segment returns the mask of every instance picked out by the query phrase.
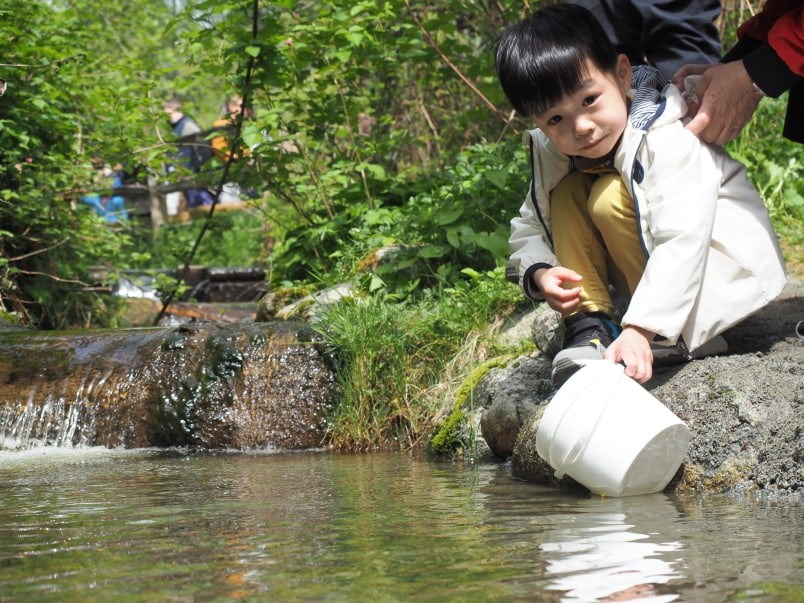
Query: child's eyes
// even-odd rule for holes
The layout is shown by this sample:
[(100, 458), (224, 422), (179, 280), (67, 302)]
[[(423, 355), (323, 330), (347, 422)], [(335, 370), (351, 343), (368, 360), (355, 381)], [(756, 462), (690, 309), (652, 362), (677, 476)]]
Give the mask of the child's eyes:
[[(593, 105), (599, 97), (598, 93), (584, 97), (582, 101), (582, 106), (587, 107)], [(561, 115), (555, 115), (546, 120), (545, 125), (548, 126), (553, 126), (559, 124), (563, 119)]]

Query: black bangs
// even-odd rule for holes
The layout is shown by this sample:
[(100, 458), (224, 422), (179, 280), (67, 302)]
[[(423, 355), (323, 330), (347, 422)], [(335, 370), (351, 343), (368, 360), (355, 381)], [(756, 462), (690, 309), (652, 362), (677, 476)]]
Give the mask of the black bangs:
[(543, 114), (551, 107), (555, 105), (565, 97), (578, 91), (589, 76), (587, 57), (578, 54), (574, 49), (555, 49), (548, 55), (541, 56), (541, 60), (532, 65), (524, 79), (517, 84), (524, 93), (521, 101), (522, 109), (516, 108), (521, 114), (530, 117)]

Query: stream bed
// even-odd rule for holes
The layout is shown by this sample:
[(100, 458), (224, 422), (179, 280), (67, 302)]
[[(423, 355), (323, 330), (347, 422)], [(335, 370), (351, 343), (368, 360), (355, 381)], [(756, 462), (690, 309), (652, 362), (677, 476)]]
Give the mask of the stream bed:
[(0, 601), (528, 601), (799, 601), (804, 593), (804, 527), (799, 499), (760, 499), (751, 494), (681, 499), (661, 494), (615, 499), (563, 493), (512, 479), (508, 465), (431, 462), (400, 454), (337, 455), (325, 452), (281, 453), (190, 453), (179, 450), (136, 450), (37, 448), (0, 454)]

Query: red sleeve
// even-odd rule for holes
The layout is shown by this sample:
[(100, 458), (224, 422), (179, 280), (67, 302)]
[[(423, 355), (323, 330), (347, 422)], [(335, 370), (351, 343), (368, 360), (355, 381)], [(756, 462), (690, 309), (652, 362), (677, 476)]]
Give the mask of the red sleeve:
[(768, 43), (779, 57), (791, 71), (799, 75), (804, 75), (804, 11), (801, 0), (767, 0), (761, 11), (741, 25), (738, 31), (738, 37), (748, 37)]
[(779, 18), (770, 30), (767, 39), (769, 44), (791, 70), (799, 75), (804, 76), (804, 8), (799, 8)]
[(760, 12), (753, 17), (744, 22), (738, 29), (738, 37), (748, 36), (763, 41), (767, 40), (768, 33), (774, 25), (782, 16), (797, 10), (800, 12), (802, 5), (801, 0), (767, 0)]

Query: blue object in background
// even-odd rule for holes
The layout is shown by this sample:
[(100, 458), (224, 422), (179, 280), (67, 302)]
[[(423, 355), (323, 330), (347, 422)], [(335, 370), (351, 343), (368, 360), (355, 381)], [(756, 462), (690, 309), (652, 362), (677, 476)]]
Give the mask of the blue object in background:
[[(108, 222), (112, 223), (127, 220), (128, 216), (123, 196), (117, 195), (102, 196), (93, 193), (81, 196), (82, 202), (93, 207), (98, 215), (104, 218)], [(122, 183), (120, 175), (112, 171), (107, 175), (111, 183), (112, 188), (118, 188)]]

